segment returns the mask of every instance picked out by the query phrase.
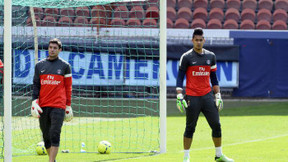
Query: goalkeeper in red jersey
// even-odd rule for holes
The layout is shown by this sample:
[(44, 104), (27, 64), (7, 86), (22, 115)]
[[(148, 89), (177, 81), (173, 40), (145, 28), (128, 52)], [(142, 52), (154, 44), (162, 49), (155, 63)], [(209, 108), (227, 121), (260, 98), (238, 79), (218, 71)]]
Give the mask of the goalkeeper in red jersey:
[(59, 147), (61, 130), (64, 120), (68, 121), (72, 120), (73, 116), (71, 105), (72, 81), (71, 66), (67, 62), (63, 60), (58, 56), (62, 49), (62, 44), (59, 39), (54, 38), (49, 41), (48, 51), (49, 55), (46, 59), (44, 59), (38, 62), (35, 67), (35, 71), (33, 81), (33, 99), (31, 109), (31, 115), (34, 117), (39, 118), (40, 128), (41, 129), (46, 149), (49, 156), (49, 162), (54, 162), (56, 158), (58, 151)]
[[(178, 76), (177, 77), (176, 89), (177, 93), (177, 105), (178, 109), (182, 112), (186, 109), (186, 125), (183, 142), (184, 148), (184, 162), (189, 162), (190, 157), (189, 154), (189, 150), (191, 146), (192, 139), (200, 112), (202, 112), (206, 118), (212, 130), (212, 137), (216, 151), (216, 155), (215, 160), (225, 162), (233, 162), (234, 160), (230, 159), (223, 154), (222, 155), (221, 140), (221, 127), (219, 117), (219, 112), (223, 107), (223, 102), (221, 98), (220, 89), (217, 78), (216, 73), (217, 68), (216, 63), (216, 57), (214, 53), (207, 50), (203, 48), (205, 40), (203, 34), (203, 30), (197, 27), (194, 31), (192, 40), (193, 44), (193, 48), (182, 55), (180, 59)], [(186, 75), (186, 96), (184, 99), (182, 92), (184, 76)], [(213, 87), (213, 91), (215, 95), (215, 103), (212, 92), (210, 84), (210, 80)]]

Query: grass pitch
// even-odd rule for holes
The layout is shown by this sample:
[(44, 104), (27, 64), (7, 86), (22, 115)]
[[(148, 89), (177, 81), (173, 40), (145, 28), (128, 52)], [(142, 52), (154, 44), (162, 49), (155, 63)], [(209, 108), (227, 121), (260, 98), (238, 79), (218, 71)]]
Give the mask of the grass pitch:
[[(221, 118), (223, 141), (223, 151), (227, 156), (232, 158), (237, 162), (288, 162), (288, 102), (234, 102), (224, 101), (225, 108), (221, 113)], [(96, 153), (59, 153), (57, 157), (57, 161), (62, 162), (88, 162), (111, 161), (115, 161), (132, 162), (136, 161), (145, 162), (175, 162), (183, 160), (182, 138), (185, 126), (185, 119), (184, 114), (179, 113), (175, 107), (175, 101), (169, 101), (168, 104), (167, 131), (167, 153), (163, 154), (143, 153), (112, 153), (109, 155), (103, 155)], [(213, 162), (215, 152), (211, 138), (211, 131), (205, 118), (201, 115), (197, 125), (190, 154), (192, 162)], [(31, 156), (23, 156), (13, 157), (13, 162), (37, 162), (48, 161), (48, 156), (41, 156), (33, 155)]]

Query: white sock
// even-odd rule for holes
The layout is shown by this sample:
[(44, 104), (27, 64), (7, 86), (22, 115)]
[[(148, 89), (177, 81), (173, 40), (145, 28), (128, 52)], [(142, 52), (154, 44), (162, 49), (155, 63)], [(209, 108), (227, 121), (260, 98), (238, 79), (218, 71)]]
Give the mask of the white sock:
[(222, 147), (221, 146), (219, 147), (215, 147), (216, 155), (216, 157), (221, 157), (222, 155)]
[(184, 157), (190, 157), (189, 152), (191, 150), (184, 150)]

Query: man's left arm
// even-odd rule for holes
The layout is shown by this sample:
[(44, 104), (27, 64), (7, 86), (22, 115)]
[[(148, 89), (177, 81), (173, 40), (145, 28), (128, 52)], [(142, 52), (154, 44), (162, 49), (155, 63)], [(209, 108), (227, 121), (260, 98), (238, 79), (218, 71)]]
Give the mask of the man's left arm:
[(71, 121), (73, 117), (73, 113), (71, 105), (72, 89), (72, 76), (71, 69), (70, 65), (66, 68), (64, 76), (64, 81), (66, 96), (66, 103), (65, 118), (64, 120), (68, 122), (69, 121)]
[(215, 102), (219, 112), (220, 111), (223, 109), (223, 102), (220, 91), (220, 87), (218, 81), (216, 73), (217, 68), (216, 61), (216, 57), (215, 55), (212, 61), (211, 69), (210, 74), (210, 78), (214, 94), (215, 94)]

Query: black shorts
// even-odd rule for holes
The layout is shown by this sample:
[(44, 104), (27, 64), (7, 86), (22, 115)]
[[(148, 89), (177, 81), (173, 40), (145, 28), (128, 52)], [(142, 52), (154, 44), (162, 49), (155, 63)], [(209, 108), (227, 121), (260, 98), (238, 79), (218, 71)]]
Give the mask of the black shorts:
[(213, 131), (212, 137), (221, 137), (221, 128), (220, 124), (219, 113), (217, 108), (215, 104), (213, 95), (211, 90), (211, 92), (203, 96), (185, 96), (186, 101), (188, 105), (188, 107), (186, 110), (186, 127), (184, 136), (190, 138), (192, 137), (195, 130), (200, 112), (202, 112), (204, 115), (210, 126)]
[(65, 115), (65, 109), (46, 107), (44, 107), (42, 108), (43, 112), (40, 116), (39, 120), (40, 126), (42, 132), (43, 138), (45, 145), (46, 148), (50, 148), (52, 146), (59, 147), (61, 130), (63, 123)]

